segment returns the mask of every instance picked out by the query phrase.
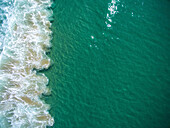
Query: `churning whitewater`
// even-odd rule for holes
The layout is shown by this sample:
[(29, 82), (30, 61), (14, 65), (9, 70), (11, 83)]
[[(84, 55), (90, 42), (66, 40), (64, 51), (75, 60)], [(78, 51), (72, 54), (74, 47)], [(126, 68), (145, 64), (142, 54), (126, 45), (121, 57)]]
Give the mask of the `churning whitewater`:
[(50, 65), (50, 60), (46, 54), (48, 48), (52, 46), (50, 45), (52, 31), (50, 30), (51, 24), (49, 20), (52, 16), (52, 12), (49, 8), (52, 3), (50, 0), (4, 0), (1, 2), (0, 8), (4, 13), (5, 17), (4, 22), (1, 27), (1, 30), (6, 30), (1, 36), (0, 42), (3, 47), (0, 58), (0, 127), (7, 128), (44, 128), (47, 126), (53, 126), (54, 121), (48, 111), (50, 109), (48, 105), (43, 101), (39, 99), (43, 92), (45, 94), (50, 94), (50, 90), (47, 87), (48, 81), (47, 77), (43, 74), (37, 73), (36, 69), (37, 70), (47, 69)]

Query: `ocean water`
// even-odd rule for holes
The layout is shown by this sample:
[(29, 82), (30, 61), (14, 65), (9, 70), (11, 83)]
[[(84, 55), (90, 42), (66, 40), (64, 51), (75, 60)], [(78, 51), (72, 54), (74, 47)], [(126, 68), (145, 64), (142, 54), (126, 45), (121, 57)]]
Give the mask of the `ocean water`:
[(0, 106), (0, 127), (5, 128), (12, 127), (23, 128), (27, 127), (31, 128), (36, 127), (67, 128), (170, 128), (170, 27), (170, 0), (164, 0), (84, 0), (52, 0), (53, 4), (48, 0), (0, 0), (0, 44), (1, 52), (0, 83)]
[(42, 93), (48, 95), (50, 94), (50, 90), (47, 87), (48, 82), (48, 78), (42, 73), (37, 72), (40, 70), (47, 69), (50, 65), (50, 58), (46, 54), (48, 49), (51, 45), (52, 32), (50, 29), (51, 25), (50, 21), (52, 16), (52, 10), (49, 9), (52, 3), (48, 0), (41, 0), (43, 1), (35, 0), (4, 0), (0, 2), (0, 9), (1, 13), (0, 18), (0, 43), (1, 47), (0, 64), (0, 124), (0, 128), (44, 128), (48, 125), (49, 126), (53, 126), (54, 120), (49, 113), (50, 106), (40, 99), (42, 97)]
[(52, 25), (53, 36), (52, 47), (49, 57), (53, 60), (53, 66), (45, 73), (50, 80), (49, 85), (53, 94), (49, 97), (44, 98), (51, 107), (50, 112), (55, 121), (54, 128), (170, 128), (170, 13), (170, 0), (80, 0), (75, 0), (71, 1), (65, 0), (56, 0), (54, 10), (54, 21)]

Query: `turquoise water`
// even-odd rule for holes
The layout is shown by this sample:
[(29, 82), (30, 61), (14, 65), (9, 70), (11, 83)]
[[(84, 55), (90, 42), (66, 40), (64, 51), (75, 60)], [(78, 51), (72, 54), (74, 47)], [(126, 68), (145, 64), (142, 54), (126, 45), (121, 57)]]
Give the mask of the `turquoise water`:
[(45, 73), (50, 80), (49, 86), (52, 90), (51, 97), (45, 97), (46, 102), (52, 106), (50, 112), (55, 120), (54, 128), (170, 128), (170, 123), (170, 50), (170, 1), (166, 0), (121, 0), (116, 2), (117, 11), (110, 19), (113, 21), (110, 23), (111, 27), (107, 27), (108, 20), (106, 17), (108, 12), (108, 4), (112, 1), (106, 0), (75, 0), (71, 1), (61, 0), (55, 0), (54, 21), (52, 26), (53, 36), (51, 52), (48, 54), (53, 61), (53, 66)]
[[(70, 1), (66, 0), (55, 0), (52, 6), (54, 20), (51, 16), (50, 5), (50, 0), (0, 0), (0, 94), (0, 127), (4, 128), (15, 127), (32, 128), (38, 126), (44, 128), (49, 124), (53, 128), (170, 128), (170, 45), (170, 0), (74, 0)], [(51, 93), (48, 97), (49, 91), (46, 85), (49, 79), (48, 87), (51, 89)], [(49, 19), (52, 23), (52, 30), (53, 34), (51, 36), (50, 24)], [(52, 37), (52, 47), (49, 49), (51, 37)], [(48, 55), (50, 59), (44, 53), (49, 50)], [(50, 62), (52, 66), (48, 68)], [(44, 75), (39, 73), (46, 73)], [(42, 93), (44, 94), (41, 98)]]

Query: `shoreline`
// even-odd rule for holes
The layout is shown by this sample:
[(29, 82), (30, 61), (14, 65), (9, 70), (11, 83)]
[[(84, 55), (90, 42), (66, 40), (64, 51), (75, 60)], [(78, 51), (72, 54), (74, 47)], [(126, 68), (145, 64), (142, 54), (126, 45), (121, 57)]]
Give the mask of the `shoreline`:
[(1, 78), (0, 82), (1, 88), (0, 106), (1, 104), (0, 113), (1, 122), (4, 122), (0, 126), (5, 127), (42, 127), (51, 126), (54, 124), (54, 120), (49, 113), (50, 106), (40, 99), (42, 94), (49, 94), (50, 92), (46, 85), (48, 84), (48, 78), (42, 73), (38, 73), (36, 70), (48, 69), (50, 65), (50, 59), (46, 54), (48, 48), (51, 47), (51, 33), (52, 35), (50, 17), (52, 17), (52, 11), (47, 8), (51, 7), (52, 1), (48, 0), (42, 2), (37, 0), (31, 1), (26, 0), (21, 2), (16, 0), (13, 4), (12, 12), (9, 12), (8, 17), (8, 34), (6, 34), (5, 39), (3, 50), (1, 54), (1, 62), (0, 66)]

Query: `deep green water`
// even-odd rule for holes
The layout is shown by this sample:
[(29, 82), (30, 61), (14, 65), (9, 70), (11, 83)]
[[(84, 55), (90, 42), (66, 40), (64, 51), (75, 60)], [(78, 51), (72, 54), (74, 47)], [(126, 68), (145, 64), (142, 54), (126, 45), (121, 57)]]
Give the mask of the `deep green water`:
[[(54, 16), (54, 20), (52, 28), (53, 32), (52, 48), (50, 53), (48, 54), (53, 61), (53, 65), (49, 70), (45, 72), (50, 81), (49, 86), (52, 91), (51, 96), (45, 98), (46, 102), (52, 106), (50, 112), (55, 120), (54, 128), (170, 128), (170, 13), (170, 0), (121, 0), (118, 3), (118, 9), (119, 13), (115, 14), (112, 18), (111, 28), (108, 28), (105, 23), (106, 19), (106, 14), (109, 13), (108, 8), (108, 4), (111, 0), (55, 0)], [(94, 39), (90, 38), (94, 35)]]

